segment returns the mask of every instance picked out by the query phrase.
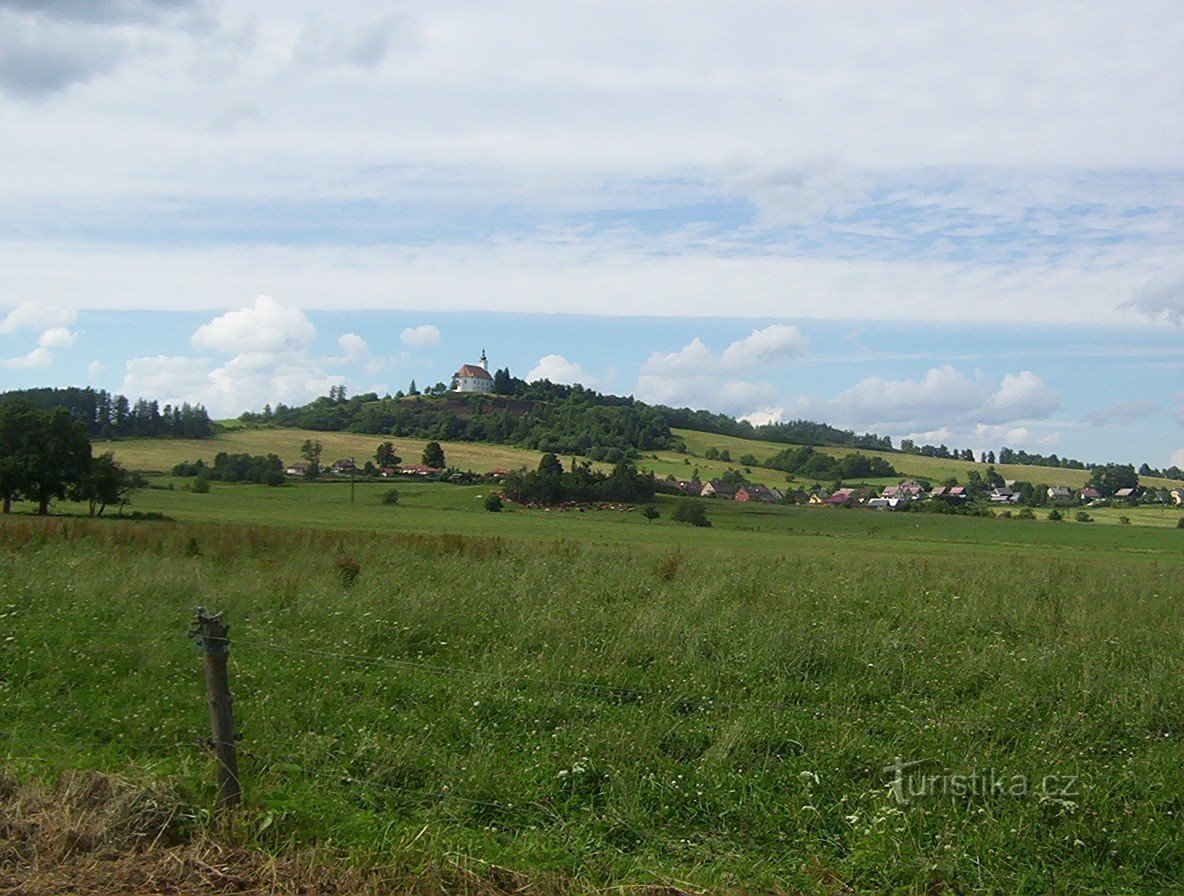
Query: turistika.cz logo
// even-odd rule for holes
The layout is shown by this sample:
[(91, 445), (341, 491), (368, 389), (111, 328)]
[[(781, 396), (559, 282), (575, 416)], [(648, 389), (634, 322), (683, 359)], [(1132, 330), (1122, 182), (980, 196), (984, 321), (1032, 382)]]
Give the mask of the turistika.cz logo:
[(897, 756), (892, 764), (883, 767), (882, 773), (891, 777), (890, 787), (897, 802), (906, 806), (912, 799), (937, 796), (978, 797), (1003, 797), (1020, 798), (1034, 795), (1061, 800), (1077, 796), (1078, 775), (1047, 775), (1037, 779), (1022, 774), (1004, 775), (992, 768), (974, 771), (968, 774), (927, 773), (926, 770), (938, 765), (935, 759), (907, 760)]

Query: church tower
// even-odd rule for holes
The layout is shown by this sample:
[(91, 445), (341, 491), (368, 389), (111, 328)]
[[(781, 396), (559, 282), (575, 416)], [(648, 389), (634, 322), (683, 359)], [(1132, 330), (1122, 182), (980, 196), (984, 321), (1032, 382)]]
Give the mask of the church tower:
[(488, 370), (487, 358), (484, 348), (482, 351), (479, 363), (480, 367), (484, 370)]

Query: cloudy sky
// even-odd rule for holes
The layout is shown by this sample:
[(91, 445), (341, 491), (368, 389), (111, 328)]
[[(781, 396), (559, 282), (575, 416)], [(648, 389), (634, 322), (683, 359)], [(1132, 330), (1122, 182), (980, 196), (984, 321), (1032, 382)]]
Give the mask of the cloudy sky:
[(444, 379), (486, 347), (495, 367), (761, 419), (800, 417), (977, 449), (1006, 445), (1079, 457), (1184, 465), (1184, 13), (1179, 1), (1116, 3), (460, 3), (236, 3), (199, 0), (0, 0), (0, 387), (84, 383), (162, 399), (203, 401), (217, 414), (306, 399), (336, 384), (381, 392)]

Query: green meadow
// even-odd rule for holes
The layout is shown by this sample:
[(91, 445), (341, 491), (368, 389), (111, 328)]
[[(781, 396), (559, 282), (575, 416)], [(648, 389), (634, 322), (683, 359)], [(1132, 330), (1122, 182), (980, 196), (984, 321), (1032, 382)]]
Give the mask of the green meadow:
[[(655, 883), (692, 891), (1102, 893), (1169, 891), (1184, 877), (1184, 669), (1180, 534), (1162, 529), (819, 511), (714, 514), (712, 529), (690, 529), (625, 513), (483, 512), (473, 488), (411, 487), (396, 507), (378, 505), (376, 489), (335, 485), (272, 489), (216, 485), (210, 494), (149, 492), (179, 523), (12, 516), (0, 523), (0, 579), (4, 590), (0, 714), (9, 773), (47, 778), (78, 767), (169, 781), (196, 810), (194, 826), (212, 804), (213, 760), (193, 744), (208, 733), (199, 654), (184, 637), (193, 605), (223, 609), (232, 627), (231, 665), (246, 803), (227, 837), (275, 854), (314, 845), (346, 862), (395, 868), (410, 878), (456, 860), (585, 891)], [(898, 781), (886, 771), (897, 759), (925, 764)]]
[[(82, 768), (168, 785), (179, 794), (189, 832), (279, 856), (311, 847), (323, 860), (388, 871), (412, 886), (460, 864), (492, 887), (570, 893), (661, 886), (685, 892), (868, 893), (1175, 893), (1184, 877), (1184, 535), (1176, 508), (1094, 508), (1094, 522), (1030, 520), (704, 501), (711, 528), (674, 524), (675, 499), (659, 497), (652, 522), (634, 508), (484, 510), (488, 485), (333, 480), (276, 487), (214, 483), (203, 495), (186, 479), (156, 474), (127, 509), (169, 520), (86, 519), (84, 507), (61, 502), (43, 519), (23, 503), (0, 521), (0, 726), (8, 775), (45, 781)], [(199, 653), (185, 635), (195, 605), (224, 611), (231, 626), (231, 672), (246, 801), (229, 826), (212, 822), (214, 761), (197, 743), (209, 733)], [(295, 454), (306, 433), (245, 430), (208, 442), (116, 443), (121, 459), (152, 471), (220, 450)], [(537, 463), (533, 453), (496, 446), (445, 446), (451, 462), (476, 469)], [(317, 433), (328, 456), (369, 455), (376, 437)], [(688, 444), (691, 463), (704, 465), (705, 444)], [(685, 467), (681, 454), (649, 461)]]

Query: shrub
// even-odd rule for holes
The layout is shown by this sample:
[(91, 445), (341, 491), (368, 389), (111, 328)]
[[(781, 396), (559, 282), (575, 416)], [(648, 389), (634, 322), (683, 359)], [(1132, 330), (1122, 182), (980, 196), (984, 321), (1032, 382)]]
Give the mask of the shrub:
[(1048, 513), (1047, 519), (1053, 521), (1060, 521), (1063, 519), (1063, 515), (1055, 508)]
[(688, 499), (681, 501), (671, 517), (676, 522), (686, 523), (696, 527), (710, 527), (711, 523), (708, 519), (704, 508), (702, 504), (692, 499)]
[(1130, 525), (1131, 521), (1129, 516), (1124, 515), (1119, 517), (1119, 524), (1124, 525)]
[(643, 517), (644, 517), (649, 521), (659, 518), (660, 513), (654, 505), (646, 505), (641, 512)]
[(682, 556), (678, 550), (671, 550), (656, 563), (655, 573), (659, 578), (665, 581), (669, 581), (673, 579), (681, 566)]
[(1031, 520), (1035, 519), (1035, 514), (1032, 508), (1028, 507), (1023, 507), (1018, 513), (1016, 517), (1020, 519)]
[(206, 494), (210, 492), (211, 488), (209, 480), (203, 477), (195, 478), (191, 486), (191, 492), (199, 494)]
[(392, 488), (388, 490), (381, 495), (381, 503), (384, 505), (398, 505), (400, 495), (397, 489)]
[(1084, 523), (1093, 522), (1093, 519), (1084, 509), (1076, 512), (1074, 517), (1077, 522)]
[(333, 564), (333, 571), (345, 588), (351, 588), (355, 583), (360, 573), (360, 566), (356, 559), (347, 554), (341, 554), (336, 557)]
[(491, 493), (484, 499), (484, 507), (486, 511), (493, 512), (501, 512), (503, 508), (503, 503), (501, 497), (498, 493)]
[(1178, 520), (1177, 528), (1182, 529), (1184, 529), (1184, 517), (1181, 517), (1179, 521)]

